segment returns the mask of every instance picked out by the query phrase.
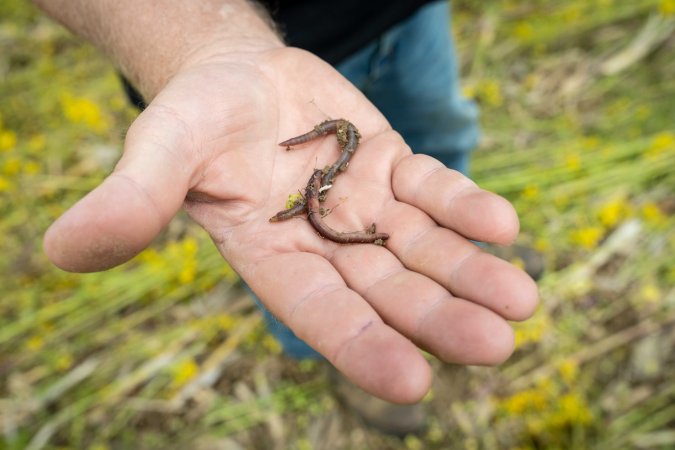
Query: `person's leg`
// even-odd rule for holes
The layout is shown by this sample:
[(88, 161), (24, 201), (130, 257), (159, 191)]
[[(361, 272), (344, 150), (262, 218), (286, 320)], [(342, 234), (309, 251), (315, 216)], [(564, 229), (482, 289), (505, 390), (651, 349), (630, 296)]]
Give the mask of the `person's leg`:
[(458, 67), (450, 27), (450, 14), (448, 1), (438, 1), (423, 7), (410, 19), (396, 26), (375, 42), (337, 66), (338, 70), (361, 90), (387, 118), (394, 129), (400, 133), (415, 153), (425, 153), (438, 159), (448, 167), (467, 174), (470, 151), (476, 146), (479, 135), (477, 107), (461, 95)]

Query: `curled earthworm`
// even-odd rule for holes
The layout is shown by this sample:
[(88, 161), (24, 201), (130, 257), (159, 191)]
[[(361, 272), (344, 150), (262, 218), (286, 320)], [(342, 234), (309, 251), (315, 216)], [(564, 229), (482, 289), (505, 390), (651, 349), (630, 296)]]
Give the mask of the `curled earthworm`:
[(306, 212), (310, 222), (321, 236), (339, 243), (374, 243), (382, 246), (389, 236), (384, 233), (375, 233), (375, 223), (368, 230), (351, 232), (337, 232), (324, 223), (320, 205), (325, 199), (327, 192), (332, 186), (337, 175), (347, 169), (349, 162), (357, 147), (361, 136), (355, 126), (345, 119), (338, 119), (323, 122), (315, 126), (313, 130), (304, 134), (287, 140), (279, 144), (290, 150), (291, 146), (307, 142), (330, 133), (335, 133), (342, 151), (335, 163), (322, 170), (315, 170), (310, 178), (307, 185), (304, 199), (295, 203), (292, 207), (281, 211), (269, 219), (271, 223), (286, 220)]
[(319, 197), (319, 190), (322, 184), (323, 170), (315, 170), (310, 178), (306, 188), (305, 194), (308, 218), (311, 224), (321, 236), (338, 243), (373, 243), (379, 245), (384, 245), (384, 242), (389, 238), (388, 234), (375, 232), (375, 224), (365, 231), (343, 232), (338, 232), (327, 225), (323, 220)]

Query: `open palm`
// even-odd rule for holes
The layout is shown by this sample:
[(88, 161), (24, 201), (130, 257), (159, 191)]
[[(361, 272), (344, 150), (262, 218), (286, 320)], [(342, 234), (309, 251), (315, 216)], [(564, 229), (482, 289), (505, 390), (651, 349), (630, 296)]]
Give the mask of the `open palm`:
[[(419, 400), (430, 387), (430, 369), (418, 347), (445, 361), (466, 364), (494, 364), (503, 361), (512, 352), (513, 336), (507, 321), (528, 318), (538, 299), (534, 283), (521, 271), (481, 250), (468, 239), (509, 244), (518, 232), (518, 220), (511, 206), (504, 199), (479, 189), (474, 183), (428, 156), (414, 155), (380, 113), (349, 82), (314, 56), (296, 49), (285, 48), (235, 59), (215, 56), (183, 68), (130, 127), (123, 157), (111, 176), (57, 221), (46, 234), (45, 247), (50, 258), (63, 269), (78, 271), (101, 270), (124, 262), (146, 247), (182, 206), (209, 232), (222, 254), (274, 314), (360, 387), (387, 400), (410, 403)], [(345, 118), (357, 126), (363, 138), (346, 172), (339, 175), (324, 205), (332, 210), (324, 220), (338, 231), (364, 230), (372, 223), (391, 236), (384, 247), (369, 244), (343, 245), (321, 238), (303, 217), (272, 224), (267, 219), (283, 208), (289, 195), (303, 190), (313, 170), (333, 163), (340, 149), (331, 135), (287, 151), (277, 143), (310, 130), (314, 125), (329, 118)]]

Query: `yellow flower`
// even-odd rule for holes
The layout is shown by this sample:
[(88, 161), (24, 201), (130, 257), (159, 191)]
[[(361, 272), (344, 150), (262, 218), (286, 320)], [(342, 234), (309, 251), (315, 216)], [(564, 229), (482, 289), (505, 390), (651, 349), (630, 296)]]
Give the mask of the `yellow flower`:
[(550, 320), (546, 314), (541, 313), (536, 315), (531, 319), (525, 322), (521, 322), (514, 325), (515, 343), (516, 348), (519, 348), (527, 344), (540, 342), (544, 336), (545, 332), (550, 329)]
[(61, 99), (62, 110), (66, 118), (73, 123), (80, 123), (86, 125), (96, 131), (104, 131), (109, 126), (97, 104), (87, 98), (81, 97), (76, 97), (70, 94), (64, 94)]
[(514, 34), (516, 38), (522, 42), (526, 43), (532, 41), (535, 35), (533, 27), (527, 22), (519, 22), (514, 28)]
[(630, 207), (625, 201), (623, 197), (617, 197), (603, 205), (598, 212), (598, 216), (600, 221), (605, 227), (610, 228), (616, 225), (620, 221), (629, 215)]
[(568, 6), (564, 9), (562, 13), (562, 17), (564, 21), (569, 23), (573, 23), (579, 20), (582, 15), (583, 11), (583, 4), (577, 3), (573, 3)]
[(538, 251), (542, 253), (545, 253), (551, 250), (551, 244), (549, 240), (542, 238), (537, 238), (535, 242), (534, 243), (534, 248)]
[(297, 193), (293, 194), (290, 194), (286, 202), (286, 209), (288, 209), (292, 208), (297, 204), (303, 201), (303, 197), (301, 193)]
[(504, 400), (502, 406), (507, 413), (513, 415), (520, 415), (533, 413), (546, 410), (549, 404), (546, 394), (536, 389), (528, 389), (516, 393)]
[(552, 418), (553, 423), (557, 425), (562, 426), (569, 424), (589, 424), (592, 420), (592, 415), (585, 401), (577, 393), (569, 393), (562, 396), (559, 400), (559, 412)]
[(194, 360), (190, 358), (183, 361), (178, 366), (174, 368), (173, 373), (173, 379), (172, 383), (174, 387), (178, 387), (182, 386), (196, 376), (199, 372), (199, 367)]
[(31, 137), (28, 142), (28, 146), (31, 150), (36, 151), (37, 151), (41, 150), (45, 148), (46, 140), (45, 136), (42, 134), (38, 134)]
[(586, 249), (590, 249), (595, 248), (604, 235), (604, 231), (603, 227), (597, 226), (590, 226), (571, 231), (571, 238), (572, 242), (577, 244)]
[(479, 96), (482, 101), (489, 106), (496, 107), (500, 107), (503, 103), (503, 97), (500, 85), (498, 83), (496, 80), (484, 80), (479, 86)]
[(675, 134), (667, 131), (658, 134), (653, 137), (650, 146), (647, 150), (645, 154), (648, 157), (654, 157), (658, 156), (667, 152), (671, 152), (675, 151)]
[(10, 130), (0, 130), (0, 151), (9, 151), (14, 149), (17, 143), (17, 138), (16, 133)]
[(181, 284), (186, 284), (191, 282), (195, 280), (196, 274), (196, 265), (197, 267), (196, 260), (186, 259), (179, 274), (178, 279)]
[(565, 165), (569, 170), (574, 171), (578, 170), (581, 166), (581, 158), (579, 154), (577, 153), (572, 153), (565, 156)]
[(188, 255), (192, 256), (196, 255), (196, 254), (198, 250), (198, 245), (197, 240), (191, 237), (187, 238), (183, 239), (182, 243), (183, 251)]
[(12, 185), (8, 179), (2, 176), (0, 176), (0, 193), (10, 191), (13, 186)]
[(462, 85), (462, 93), (464, 97), (472, 99), (476, 97), (477, 93), (476, 87), (474, 84), (466, 83)]
[(560, 374), (562, 379), (569, 385), (577, 378), (578, 372), (578, 362), (572, 359), (564, 359), (560, 364), (558, 368)]
[(216, 323), (218, 324), (219, 328), (225, 331), (231, 330), (237, 322), (237, 320), (229, 314), (223, 313), (218, 315), (216, 319)]
[(662, 299), (663, 295), (661, 291), (657, 285), (653, 282), (648, 282), (642, 286), (638, 294), (640, 299), (648, 303), (657, 303)]
[(44, 345), (44, 339), (39, 336), (32, 336), (26, 343), (26, 348), (31, 351), (36, 352), (40, 350), (41, 350)]
[(6, 175), (16, 175), (20, 171), (21, 163), (20, 158), (12, 157), (14, 158), (9, 158), (3, 163), (2, 170)]
[(663, 213), (659, 206), (654, 203), (650, 202), (643, 205), (642, 210), (642, 216), (647, 223), (654, 225), (660, 225), (664, 224), (667, 220), (667, 216)]
[(675, 14), (675, 0), (661, 0), (660, 4), (659, 5), (659, 11), (662, 15), (666, 16)]
[(59, 356), (56, 360), (55, 365), (58, 370), (63, 371), (67, 370), (71, 368), (74, 361), (72, 356), (68, 354), (64, 354)]
[(540, 193), (539, 188), (537, 185), (528, 185), (523, 191), (521, 195), (522, 195), (522, 197), (528, 200), (532, 200), (538, 198)]
[(41, 167), (39, 163), (34, 161), (29, 161), (24, 164), (23, 172), (27, 174), (35, 174), (40, 172), (41, 171)]
[(596, 136), (588, 136), (590, 137), (585, 137), (582, 141), (582, 147), (587, 150), (593, 150), (599, 148), (601, 143), (600, 139)]
[(281, 354), (282, 350), (281, 344), (271, 335), (267, 334), (262, 338), (261, 343), (262, 347), (272, 354), (276, 355)]

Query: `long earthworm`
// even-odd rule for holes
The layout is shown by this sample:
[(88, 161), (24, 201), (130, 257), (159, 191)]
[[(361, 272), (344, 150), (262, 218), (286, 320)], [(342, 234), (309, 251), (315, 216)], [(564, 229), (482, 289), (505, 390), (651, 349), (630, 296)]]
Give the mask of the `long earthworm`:
[(336, 133), (339, 123), (345, 121), (342, 119), (336, 119), (334, 120), (327, 120), (315, 126), (313, 130), (309, 132), (282, 142), (278, 145), (285, 147), (289, 150), (291, 146), (301, 144), (312, 140), (329, 133)]
[(271, 222), (276, 222), (290, 219), (303, 213), (307, 212), (307, 204), (303, 201), (296, 202), (291, 208), (280, 211), (268, 220)]
[(338, 126), (336, 132), (337, 138), (341, 148), (342, 148), (342, 153), (336, 162), (326, 171), (322, 181), (322, 187), (332, 185), (335, 177), (338, 171), (344, 171), (347, 169), (349, 162), (357, 147), (361, 136), (355, 126), (346, 120), (342, 120)]
[(338, 173), (345, 171), (358, 145), (361, 136), (355, 126), (345, 119), (338, 119), (323, 122), (315, 126), (313, 130), (304, 134), (287, 140), (278, 144), (290, 150), (291, 146), (307, 142), (330, 133), (335, 133), (342, 152), (336, 162), (322, 170), (315, 170), (307, 184), (304, 200), (295, 203), (292, 207), (279, 212), (269, 219), (270, 223), (289, 219), (306, 212), (310, 222), (320, 235), (326, 238), (339, 243), (374, 243), (382, 246), (389, 236), (384, 233), (375, 233), (375, 223), (368, 230), (351, 232), (339, 232), (329, 227), (323, 220), (322, 209), (319, 204), (325, 200), (327, 192), (331, 187)]
[(319, 190), (322, 182), (323, 170), (315, 170), (310, 178), (306, 188), (305, 195), (308, 212), (308, 219), (312, 225), (321, 236), (338, 243), (373, 243), (379, 245), (384, 245), (384, 242), (389, 238), (388, 234), (375, 232), (374, 224), (367, 230), (363, 231), (345, 232), (338, 232), (327, 225), (323, 220), (319, 198)]

